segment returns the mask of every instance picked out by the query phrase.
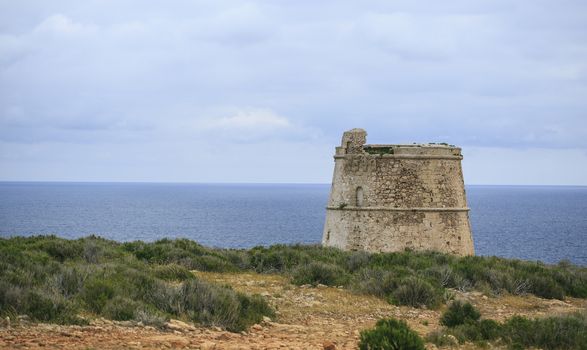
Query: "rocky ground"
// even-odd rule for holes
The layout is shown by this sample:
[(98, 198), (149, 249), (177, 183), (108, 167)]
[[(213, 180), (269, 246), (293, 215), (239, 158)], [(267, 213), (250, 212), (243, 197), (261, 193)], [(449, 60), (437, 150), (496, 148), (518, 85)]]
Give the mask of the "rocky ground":
[[(201, 278), (233, 286), (238, 291), (262, 294), (277, 311), (275, 320), (266, 319), (245, 332), (233, 333), (217, 328), (213, 329), (199, 327), (173, 320), (163, 330), (128, 322), (113, 322), (101, 319), (95, 320), (88, 326), (63, 326), (12, 321), (9, 329), (6, 324), (0, 330), (0, 349), (202, 349), (357, 349), (360, 330), (371, 327), (378, 319), (391, 316), (405, 320), (422, 336), (441, 327), (438, 322), (442, 310), (426, 310), (394, 306), (378, 298), (354, 294), (341, 288), (298, 286), (290, 285), (285, 277), (276, 275), (203, 273), (197, 272)], [(454, 291), (456, 297), (468, 300), (478, 307), (484, 317), (501, 321), (515, 314), (534, 317), (587, 309), (587, 299), (547, 300), (531, 296), (519, 297), (514, 296), (488, 297), (476, 292), (464, 293)], [(475, 349), (472, 343), (459, 346), (463, 349)], [(431, 343), (428, 348), (436, 348)]]

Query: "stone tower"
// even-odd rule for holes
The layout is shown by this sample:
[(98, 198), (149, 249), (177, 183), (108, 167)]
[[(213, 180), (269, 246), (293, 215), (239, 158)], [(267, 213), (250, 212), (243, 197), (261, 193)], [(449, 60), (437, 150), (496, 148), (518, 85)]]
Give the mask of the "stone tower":
[(444, 144), (384, 145), (366, 145), (366, 131), (362, 129), (353, 129), (343, 134), (341, 147), (336, 147), (334, 172), (322, 242), (326, 246), (332, 246), (347, 250), (362, 250), (372, 252), (388, 252), (410, 250), (432, 250), (459, 255), (473, 255), (474, 251), (461, 166), (462, 157), (460, 148)]

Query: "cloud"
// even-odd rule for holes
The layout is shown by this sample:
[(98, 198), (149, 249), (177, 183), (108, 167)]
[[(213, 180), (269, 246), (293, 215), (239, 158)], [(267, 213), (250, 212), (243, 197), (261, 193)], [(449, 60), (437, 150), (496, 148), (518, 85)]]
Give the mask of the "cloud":
[(234, 115), (206, 120), (200, 125), (203, 129), (222, 130), (253, 131), (257, 130), (268, 131), (293, 127), (287, 118), (278, 115), (274, 112), (268, 109), (250, 108), (248, 109), (240, 110), (236, 111)]
[(94, 25), (75, 22), (70, 18), (62, 14), (53, 14), (44, 20), (37, 26), (33, 29), (33, 33), (41, 35), (46, 34), (61, 35), (68, 36), (88, 34), (93, 33), (97, 31), (97, 27)]
[(368, 13), (362, 16), (357, 22), (357, 30), (360, 35), (374, 45), (378, 46), (388, 53), (397, 55), (405, 60), (436, 60), (449, 59), (459, 52), (462, 46), (466, 46), (470, 49), (478, 45), (470, 40), (471, 32), (475, 31), (477, 35), (476, 40), (486, 43), (491, 36), (495, 24), (486, 15), (454, 14), (439, 16), (432, 14), (392, 12), (394, 13)]
[(268, 108), (258, 108), (248, 107), (244, 108), (224, 107), (217, 107), (203, 112), (204, 116), (197, 117), (189, 116), (177, 125), (181, 125), (181, 131), (173, 127), (168, 130), (169, 134), (180, 135), (190, 138), (197, 134), (199, 138), (207, 139), (212, 143), (218, 142), (257, 143), (265, 144), (278, 141), (297, 142), (312, 142), (321, 136), (320, 131), (299, 123), (292, 123), (287, 117), (280, 115)]
[[(50, 2), (0, 2), (0, 140), (5, 154), (36, 154), (50, 164), (51, 153), (27, 152), (25, 148), (47, 143), (85, 145), (107, 148), (121, 147), (119, 154), (135, 155), (128, 149), (165, 149), (170, 152), (193, 147), (204, 158), (205, 145), (216, 145), (216, 152), (228, 152), (229, 146), (271, 149), (278, 143), (294, 157), (300, 143), (306, 143), (305, 151), (338, 144), (342, 131), (355, 127), (365, 127), (373, 143), (422, 142), (447, 142), (467, 147), (507, 148), (513, 150), (545, 149), (568, 150), (587, 149), (587, 2), (568, 0), (556, 4), (550, 1), (456, 0), (447, 2), (379, 1), (349, 2), (334, 1), (281, 3), (254, 1), (175, 2), (163, 5), (135, 0), (75, 2), (59, 0)], [(55, 152), (68, 152), (68, 147), (57, 147)], [(0, 167), (16, 166), (6, 161)], [(300, 163), (309, 155), (298, 155)], [(330, 147), (320, 152), (330, 154)]]

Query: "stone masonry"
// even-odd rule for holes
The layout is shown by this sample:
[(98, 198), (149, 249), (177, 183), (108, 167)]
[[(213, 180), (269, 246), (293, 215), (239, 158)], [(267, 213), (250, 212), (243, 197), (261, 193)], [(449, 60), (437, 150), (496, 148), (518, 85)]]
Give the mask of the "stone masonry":
[(346, 250), (360, 250), (372, 252), (388, 252), (410, 250), (431, 250), (460, 255), (474, 255), (474, 250), (470, 226), (461, 165), (462, 156), (460, 148), (444, 144), (382, 145), (366, 145), (366, 132), (361, 129), (353, 129), (343, 134), (341, 146), (336, 148), (334, 173), (322, 241), (323, 245), (336, 247)]

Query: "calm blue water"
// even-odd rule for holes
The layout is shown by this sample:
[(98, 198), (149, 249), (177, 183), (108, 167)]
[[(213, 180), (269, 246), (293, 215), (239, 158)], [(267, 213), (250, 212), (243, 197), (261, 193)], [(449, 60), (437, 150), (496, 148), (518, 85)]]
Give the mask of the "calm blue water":
[[(0, 182), (0, 237), (19, 235), (52, 234), (68, 238), (75, 238), (93, 234), (120, 241), (139, 240), (151, 241), (165, 237), (187, 237), (208, 246), (227, 247), (247, 247), (280, 243), (319, 243), (321, 236), (330, 185), (156, 184), (103, 183), (16, 183)], [(587, 265), (587, 187), (550, 187), (468, 186), (467, 191), (476, 251), (480, 255), (492, 255), (550, 262), (566, 259), (578, 264)]]

